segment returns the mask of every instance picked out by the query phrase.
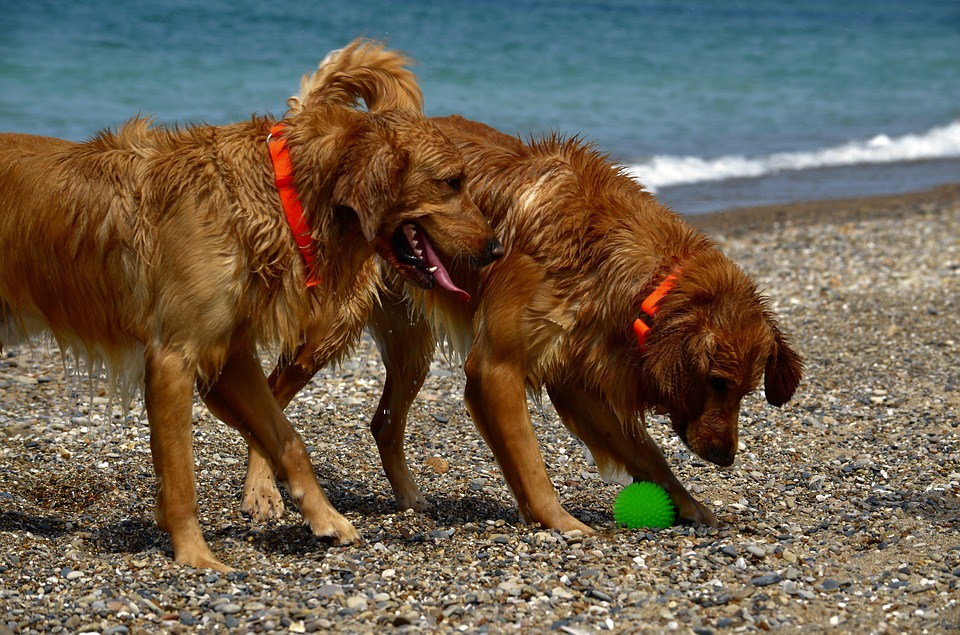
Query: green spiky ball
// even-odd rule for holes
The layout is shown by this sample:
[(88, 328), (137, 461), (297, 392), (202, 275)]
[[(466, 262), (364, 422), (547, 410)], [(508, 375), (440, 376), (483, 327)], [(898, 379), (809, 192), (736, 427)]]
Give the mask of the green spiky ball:
[(631, 529), (648, 528), (665, 528), (673, 525), (677, 517), (677, 510), (670, 496), (662, 487), (655, 483), (646, 481), (632, 483), (623, 489), (617, 497), (614, 504), (614, 518), (617, 523)]

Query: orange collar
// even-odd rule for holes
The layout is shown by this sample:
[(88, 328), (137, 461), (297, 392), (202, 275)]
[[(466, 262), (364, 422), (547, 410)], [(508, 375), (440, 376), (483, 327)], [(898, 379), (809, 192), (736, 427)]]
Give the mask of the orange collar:
[(652, 327), (653, 317), (659, 308), (658, 303), (673, 287), (681, 270), (677, 268), (665, 278), (655, 290), (642, 302), (640, 315), (634, 322), (633, 327), (636, 334), (641, 351), (645, 349), (645, 344), (647, 336)]
[(307, 268), (307, 277), (306, 286), (311, 287), (319, 284), (320, 280), (311, 279), (316, 259), (316, 248), (310, 237), (310, 229), (306, 221), (303, 208), (293, 181), (293, 169), (286, 140), (282, 135), (285, 125), (278, 122), (271, 130), (267, 138), (267, 142), (275, 174), (275, 182), (278, 189), (287, 221), (292, 231), (295, 241)]

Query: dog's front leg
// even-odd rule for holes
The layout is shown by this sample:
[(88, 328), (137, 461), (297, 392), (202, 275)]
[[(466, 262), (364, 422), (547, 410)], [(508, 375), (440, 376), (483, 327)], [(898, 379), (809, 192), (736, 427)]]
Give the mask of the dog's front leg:
[(667, 491), (677, 508), (678, 518), (691, 523), (702, 524), (715, 527), (719, 525), (719, 521), (712, 510), (694, 497), (675, 476), (657, 444), (645, 433), (625, 437), (622, 447), (627, 448), (630, 458), (627, 464), (629, 473), (638, 481), (649, 481), (657, 483)]
[[(248, 443), (248, 459), (241, 506), (242, 511), (255, 520), (263, 521), (280, 519), (284, 512), (284, 503), (275, 481), (272, 467), (262, 448), (254, 441)], [(268, 379), (268, 384), (281, 409), (285, 409), (291, 400), (307, 385), (320, 367), (313, 363), (312, 356), (303, 354), (306, 347), (302, 344), (293, 358), (281, 358)], [(227, 418), (238, 419), (233, 413), (228, 412), (217, 416), (226, 422)]]
[(562, 531), (580, 530), (586, 533), (595, 533), (592, 529), (569, 514), (559, 503), (555, 489), (548, 475), (528, 410), (525, 387), (525, 374), (522, 369), (510, 363), (496, 363), (478, 354), (476, 345), (465, 363), (466, 383), (465, 400), (473, 421), (492, 450), (514, 496), (524, 520)]
[[(331, 328), (329, 314), (316, 314), (308, 332), (307, 341), (299, 346), (294, 356), (282, 356), (268, 379), (268, 385), (281, 410), (285, 409), (295, 396), (304, 388), (327, 361), (317, 350), (318, 344), (322, 349), (323, 335), (327, 328)], [(254, 443), (248, 443), (248, 460), (241, 507), (242, 511), (255, 520), (263, 521), (282, 518), (284, 510), (283, 499), (276, 485), (272, 468), (263, 450)]]
[(321, 489), (309, 460), (308, 452), (301, 438), (290, 424), (271, 392), (252, 344), (241, 346), (228, 358), (217, 379), (202, 398), (217, 416), (240, 431), (253, 447), (262, 450), (277, 480), (285, 485), (315, 535), (332, 539), (336, 543), (358, 542), (359, 536), (351, 523), (336, 511)]
[(211, 552), (204, 539), (199, 525), (194, 471), (195, 467), (192, 440), (192, 401), (195, 373), (180, 354), (160, 346), (148, 346), (145, 355), (145, 390), (144, 397), (150, 428), (150, 443), (157, 480), (156, 522), (161, 529), (171, 533), (175, 561), (195, 567), (229, 571)]
[[(279, 520), (284, 512), (284, 505), (281, 493), (277, 487), (269, 460), (253, 439), (248, 439), (248, 460), (241, 505), (241, 510), (251, 518), (258, 521)], [(226, 419), (217, 415), (222, 421)]]
[(711, 510), (693, 497), (674, 474), (658, 446), (642, 427), (637, 419), (623, 423), (601, 395), (568, 386), (548, 390), (554, 406), (567, 428), (588, 446), (601, 472), (626, 470), (636, 481), (650, 481), (661, 485), (670, 495), (677, 508), (679, 518), (691, 522), (717, 526), (719, 521)]

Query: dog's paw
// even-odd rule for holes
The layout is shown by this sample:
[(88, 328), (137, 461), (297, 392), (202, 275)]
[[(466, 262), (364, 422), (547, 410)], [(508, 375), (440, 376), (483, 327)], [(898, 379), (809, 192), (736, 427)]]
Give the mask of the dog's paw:
[(281, 494), (272, 481), (266, 486), (262, 485), (245, 488), (241, 506), (242, 512), (252, 519), (261, 522), (272, 520), (280, 520), (285, 510)]
[(337, 545), (345, 545), (349, 544), (358, 545), (363, 542), (356, 530), (350, 522), (338, 514), (336, 516), (322, 523), (310, 523), (310, 528), (314, 535), (331, 543)]
[(180, 564), (199, 569), (209, 569), (225, 573), (229, 573), (236, 570), (224, 564), (216, 558), (205, 544), (191, 544), (189, 545), (179, 545), (179, 548), (174, 548), (174, 560)]
[(402, 511), (411, 510), (422, 512), (433, 509), (433, 505), (418, 491), (414, 491), (413, 495), (396, 492), (396, 503), (398, 510)]
[(210, 569), (225, 574), (235, 572), (235, 569), (224, 564), (215, 558), (211, 559), (207, 559), (203, 559), (193, 560), (181, 563), (199, 569)]
[(682, 501), (682, 504), (677, 504), (678, 510), (678, 520), (681, 521), (694, 524), (700, 524), (715, 527), (719, 526), (719, 521), (713, 511), (704, 504), (690, 496), (688, 500)]
[(523, 515), (524, 520), (530, 524), (538, 524), (545, 528), (549, 528), (554, 529), (564, 534), (576, 535), (572, 532), (579, 532), (580, 535), (592, 535), (596, 534), (596, 530), (580, 521), (558, 506), (556, 513), (539, 517), (527, 518), (527, 515)]

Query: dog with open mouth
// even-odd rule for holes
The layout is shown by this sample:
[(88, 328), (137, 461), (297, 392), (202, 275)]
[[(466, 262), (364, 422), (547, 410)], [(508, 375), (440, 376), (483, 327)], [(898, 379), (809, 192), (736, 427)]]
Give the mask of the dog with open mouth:
[(108, 370), (108, 380), (124, 389), (142, 385), (157, 483), (156, 521), (170, 534), (176, 562), (228, 571), (207, 547), (198, 518), (191, 426), (194, 387), (214, 414), (235, 428), (263, 456), (272, 475), (287, 488), (314, 534), (342, 544), (358, 540), (356, 529), (327, 500), (312, 469), (305, 446), (274, 400), (259, 363), (259, 344), (289, 352), (304, 341), (315, 313), (326, 317), (333, 338), (352, 337), (352, 304), (369, 304), (379, 282), (373, 255), (409, 284), (424, 289), (451, 286), (444, 261), (468, 268), (484, 266), (502, 255), (502, 247), (467, 193), (463, 158), (452, 143), (422, 113), (422, 96), (405, 56), (360, 39), (330, 56), (316, 73), (304, 77), (296, 106), (279, 121), (265, 116), (230, 125), (165, 128), (139, 118), (84, 143), (20, 134), (0, 134), (0, 342), (9, 344), (40, 330), (50, 331), (62, 347)]
[[(717, 525), (716, 514), (686, 491), (645, 429), (646, 412), (667, 414), (675, 432), (696, 455), (720, 466), (732, 465), (738, 448), (738, 420), (742, 398), (762, 384), (768, 402), (778, 407), (789, 401), (801, 381), (803, 365), (753, 281), (706, 236), (694, 230), (603, 155), (582, 142), (551, 137), (525, 143), (482, 124), (455, 116), (434, 120), (463, 153), (471, 179), (471, 193), (505, 245), (506, 256), (482, 271), (451, 267), (451, 279), (473, 299), (456, 303), (450, 295), (421, 291), (393, 279), (369, 319), (387, 371), (383, 394), (370, 425), (399, 508), (425, 509), (429, 506), (409, 472), (402, 442), (408, 411), (427, 374), (438, 341), (465, 360), (466, 398), (469, 414), (494, 454), (524, 519), (564, 531), (593, 531), (562, 508), (549, 477), (529, 415), (526, 393), (546, 391), (565, 426), (586, 444), (604, 477), (623, 482), (630, 479), (656, 482), (668, 491), (683, 521)], [(275, 368), (269, 382), (284, 407), (322, 365), (327, 351), (308, 339), (293, 358)], [(267, 492), (272, 484), (261, 457), (251, 449), (247, 488)]]

